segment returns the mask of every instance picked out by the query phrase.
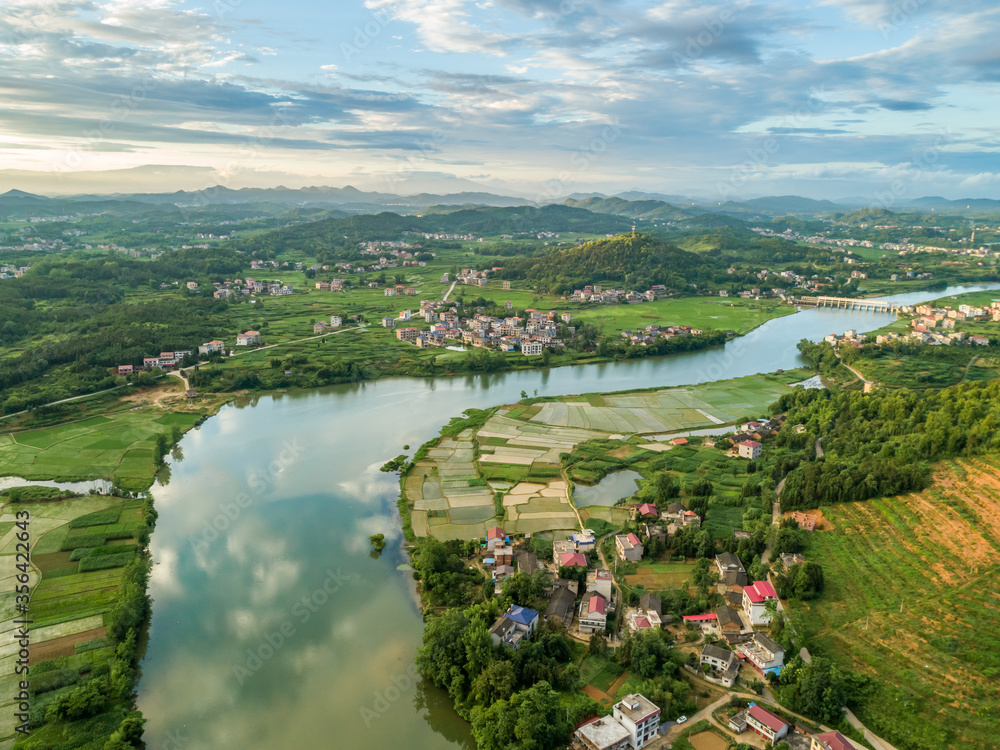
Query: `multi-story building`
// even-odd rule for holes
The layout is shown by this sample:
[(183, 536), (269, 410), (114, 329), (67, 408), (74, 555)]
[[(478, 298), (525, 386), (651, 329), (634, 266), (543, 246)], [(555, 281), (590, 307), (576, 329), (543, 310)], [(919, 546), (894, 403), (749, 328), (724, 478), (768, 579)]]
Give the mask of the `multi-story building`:
[(619, 723), (629, 731), (631, 746), (636, 750), (643, 747), (650, 740), (656, 737), (659, 726), (661, 710), (641, 694), (631, 694), (626, 696), (618, 703), (614, 705), (613, 716)]
[(777, 741), (786, 736), (791, 728), (789, 724), (780, 717), (759, 705), (752, 705), (747, 712), (747, 726), (773, 745)]
[(743, 593), (743, 610), (752, 626), (759, 625), (765, 625), (770, 622), (772, 615), (767, 610), (767, 604), (772, 602), (777, 603), (778, 599), (775, 589), (769, 581), (757, 581), (745, 587)]
[(780, 674), (783, 664), (784, 652), (783, 648), (768, 636), (760, 633), (755, 633), (750, 641), (736, 645), (737, 651), (744, 656), (748, 663), (764, 676)]

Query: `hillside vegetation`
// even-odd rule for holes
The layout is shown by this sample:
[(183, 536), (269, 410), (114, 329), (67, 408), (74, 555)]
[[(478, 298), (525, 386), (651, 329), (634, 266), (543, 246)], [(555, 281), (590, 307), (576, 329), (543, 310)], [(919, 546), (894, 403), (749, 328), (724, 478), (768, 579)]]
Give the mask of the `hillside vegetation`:
[(921, 493), (824, 508), (824, 516), (834, 529), (812, 534), (805, 556), (824, 565), (826, 588), (817, 603), (794, 605), (793, 620), (803, 628), (813, 655), (828, 656), (841, 666), (858, 669), (875, 677), (873, 693), (853, 707), (867, 726), (902, 750), (930, 748), (995, 748), (997, 727), (1000, 723), (1000, 692), (995, 681), (1000, 674), (1000, 649), (994, 633), (1000, 607), (1000, 593), (996, 586), (1000, 545), (1000, 459), (953, 460), (935, 466), (933, 486)]

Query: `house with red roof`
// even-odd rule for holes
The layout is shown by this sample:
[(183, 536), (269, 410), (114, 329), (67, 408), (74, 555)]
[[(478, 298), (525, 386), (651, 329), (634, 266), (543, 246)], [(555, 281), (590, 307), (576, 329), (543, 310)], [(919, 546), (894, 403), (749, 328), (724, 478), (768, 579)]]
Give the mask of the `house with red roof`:
[(501, 527), (493, 527), (488, 530), (486, 535), (487, 543), (487, 551), (493, 551), (498, 546), (504, 546), (506, 539), (506, 533)]
[(659, 518), (659, 510), (655, 505), (648, 503), (640, 504), (637, 509), (638, 515), (643, 518)]
[(642, 544), (639, 539), (635, 534), (630, 532), (629, 534), (616, 536), (616, 548), (619, 556), (623, 561), (634, 562), (638, 562), (642, 557), (644, 549)]
[(743, 591), (743, 610), (749, 618), (751, 625), (765, 625), (771, 621), (771, 615), (766, 609), (768, 602), (777, 602), (777, 594), (771, 583), (767, 581), (758, 581), (745, 587)]
[(811, 739), (810, 750), (854, 750), (854, 746), (850, 742), (850, 741), (836, 730), (815, 735)]
[(683, 446), (687, 445), (689, 441), (683, 437), (679, 437), (671, 440), (670, 443), (675, 446)]
[(746, 440), (740, 442), (737, 444), (738, 454), (740, 457), (752, 460), (759, 458), (761, 454), (761, 443), (754, 440)]
[(560, 567), (576, 568), (577, 567), (588, 568), (588, 563), (586, 558), (582, 553), (576, 552), (564, 552), (559, 559), (559, 563)]
[(786, 736), (791, 728), (785, 720), (760, 705), (751, 705), (747, 712), (747, 726), (772, 744)]
[(607, 621), (607, 598), (595, 591), (588, 591), (581, 601), (579, 616), (579, 629), (581, 634), (605, 633)]

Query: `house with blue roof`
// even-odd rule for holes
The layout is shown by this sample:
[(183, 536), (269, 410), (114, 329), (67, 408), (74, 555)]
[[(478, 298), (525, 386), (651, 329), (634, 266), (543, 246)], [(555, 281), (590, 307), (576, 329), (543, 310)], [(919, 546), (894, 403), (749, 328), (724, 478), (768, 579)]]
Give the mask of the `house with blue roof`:
[(536, 630), (539, 619), (538, 612), (518, 605), (512, 605), (493, 625), (489, 631), (494, 645), (503, 644), (514, 649), (518, 648), (521, 640), (530, 640)]

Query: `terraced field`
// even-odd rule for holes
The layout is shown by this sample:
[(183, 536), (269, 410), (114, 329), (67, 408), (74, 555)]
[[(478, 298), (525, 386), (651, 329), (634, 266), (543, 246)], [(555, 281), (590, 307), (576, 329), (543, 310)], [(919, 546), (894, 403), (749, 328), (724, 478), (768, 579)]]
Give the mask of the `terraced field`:
[(834, 530), (813, 533), (807, 557), (824, 565), (827, 592), (810, 607), (797, 608), (795, 616), (811, 638), (815, 651), (867, 672), (885, 685), (860, 714), (862, 721), (902, 750), (930, 747), (996, 748), (1000, 718), (1000, 643), (996, 633), (1000, 609), (1000, 457), (982, 460), (945, 462), (938, 467), (933, 487), (919, 494), (823, 508)]

